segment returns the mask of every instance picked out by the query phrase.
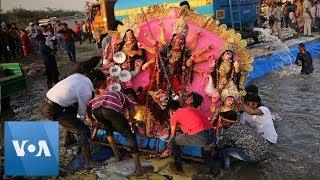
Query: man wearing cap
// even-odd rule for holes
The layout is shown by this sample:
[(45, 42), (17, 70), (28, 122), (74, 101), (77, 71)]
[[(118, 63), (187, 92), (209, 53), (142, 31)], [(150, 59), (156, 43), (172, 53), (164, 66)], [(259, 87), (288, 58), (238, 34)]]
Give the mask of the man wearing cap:
[[(89, 154), (90, 136), (90, 132), (89, 127), (82, 121), (85, 119), (87, 111), (87, 106), (89, 102), (93, 97), (94, 89), (99, 87), (105, 83), (105, 76), (103, 72), (99, 70), (94, 70), (89, 73), (86, 76), (78, 73), (76, 73), (66, 78), (58, 83), (48, 91), (44, 100), (40, 105), (40, 111), (47, 119), (52, 120), (59, 121), (59, 124), (63, 126), (66, 130), (72, 133), (76, 138), (82, 151), (82, 154), (85, 160), (85, 169), (89, 169)], [(80, 115), (80, 119), (76, 117)]]
[(277, 141), (278, 136), (276, 132), (270, 111), (266, 106), (261, 106), (261, 98), (256, 94), (250, 94), (245, 98), (246, 104), (239, 102), (238, 103), (239, 105), (243, 107), (244, 112), (241, 116), (240, 121), (242, 124), (248, 123), (256, 129), (257, 133), (270, 142), (274, 144), (278, 142)]

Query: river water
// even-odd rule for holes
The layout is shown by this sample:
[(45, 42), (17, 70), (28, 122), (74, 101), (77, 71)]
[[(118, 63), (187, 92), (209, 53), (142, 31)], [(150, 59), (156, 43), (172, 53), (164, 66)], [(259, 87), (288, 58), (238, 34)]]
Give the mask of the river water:
[(298, 178), (313, 179), (320, 179), (320, 64), (319, 59), (314, 61), (315, 72), (311, 75), (299, 75), (300, 67), (294, 66), (286, 67), (284, 70), (268, 74), (261, 78), (253, 80), (251, 83), (256, 84), (259, 88), (259, 92), (265, 105), (269, 107), (272, 112), (280, 114), (283, 119), (276, 123), (276, 130), (278, 134), (278, 143), (273, 146), (273, 158), (258, 166), (250, 166), (246, 164), (237, 162), (234, 164), (230, 172), (224, 172), (221, 179), (294, 179)]

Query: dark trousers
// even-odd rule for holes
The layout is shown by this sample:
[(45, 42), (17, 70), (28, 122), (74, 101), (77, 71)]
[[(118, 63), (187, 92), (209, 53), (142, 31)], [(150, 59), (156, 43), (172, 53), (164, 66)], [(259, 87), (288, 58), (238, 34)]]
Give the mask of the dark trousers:
[(78, 41), (79, 41), (81, 45), (82, 43), (82, 34), (83, 33), (80, 32), (76, 33), (77, 42)]
[(5, 62), (6, 63), (10, 62), (10, 53), (7, 49), (7, 46), (1, 46), (0, 49), (0, 54), (1, 60), (4, 60), (0, 62)]
[(313, 73), (314, 68), (313, 67), (312, 62), (302, 62), (302, 65), (301, 74), (306, 74), (307, 75)]
[(84, 122), (77, 118), (77, 106), (76, 104), (68, 107), (63, 107), (47, 99), (45, 99), (40, 103), (40, 107), (39, 108), (41, 112), (46, 118), (50, 120), (59, 121), (59, 124), (69, 131), (74, 134), (79, 144), (80, 145), (84, 145), (90, 143), (90, 130), (89, 128)]
[(107, 136), (113, 136), (113, 132), (116, 131), (118, 132), (128, 140), (129, 151), (132, 155), (133, 154), (138, 152), (138, 148), (136, 139), (136, 135), (131, 130), (131, 128), (126, 118), (123, 114), (112, 109), (105, 108), (101, 106), (101, 107), (94, 109), (93, 112), (94, 117), (100, 122), (104, 124)]
[(202, 155), (205, 161), (209, 166), (211, 173), (215, 174), (218, 171), (215, 162), (211, 156), (211, 149), (207, 147), (216, 143), (216, 135), (213, 129), (211, 130), (205, 130), (198, 133), (194, 135), (180, 134), (179, 134), (175, 137), (174, 142), (172, 148), (172, 152), (174, 160), (174, 162), (178, 169), (182, 168), (182, 151), (181, 146), (187, 145), (188, 146), (200, 146)]
[(76, 59), (75, 44), (74, 42), (65, 42), (65, 49), (69, 57), (70, 62), (71, 61), (74, 61), (75, 63)]
[(90, 45), (92, 42), (92, 34), (88, 32), (84, 33), (83, 34), (83, 42), (85, 42), (88, 37), (89, 41)]
[(316, 27), (319, 32), (320, 30), (320, 17), (316, 17), (315, 20)]
[(229, 169), (230, 167), (230, 158), (233, 157), (235, 158), (249, 163), (256, 164), (259, 162), (254, 160), (241, 148), (237, 147), (226, 147), (228, 148), (223, 148), (220, 152), (220, 153), (222, 160), (224, 168), (225, 169)]
[(46, 68), (47, 84), (48, 88), (51, 88), (53, 83), (57, 84), (59, 81), (59, 73), (57, 67), (57, 65), (54, 66)]

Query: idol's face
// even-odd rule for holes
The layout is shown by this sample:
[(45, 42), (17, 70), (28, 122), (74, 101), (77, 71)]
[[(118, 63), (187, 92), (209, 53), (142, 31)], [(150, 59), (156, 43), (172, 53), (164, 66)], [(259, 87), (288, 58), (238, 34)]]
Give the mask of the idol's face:
[(172, 46), (175, 48), (181, 48), (184, 42), (184, 36), (182, 34), (178, 34), (173, 38), (172, 42)]
[(234, 103), (234, 97), (230, 96), (228, 97), (227, 97), (225, 101), (225, 105), (228, 107), (232, 106)]
[(230, 51), (226, 51), (224, 54), (224, 59), (226, 59), (231, 60), (233, 56), (233, 53)]
[(127, 31), (126, 34), (127, 40), (133, 41), (132, 40), (134, 39), (134, 35), (132, 31)]
[(137, 68), (142, 67), (143, 63), (143, 61), (139, 59), (135, 61), (135, 67)]

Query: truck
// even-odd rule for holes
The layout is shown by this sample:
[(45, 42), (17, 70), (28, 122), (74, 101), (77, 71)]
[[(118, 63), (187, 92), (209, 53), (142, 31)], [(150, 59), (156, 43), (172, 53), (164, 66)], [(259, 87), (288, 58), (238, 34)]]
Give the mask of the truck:
[[(252, 28), (256, 20), (260, 13), (261, 5), (261, 0), (189, 0), (191, 7), (195, 9), (199, 13), (219, 20), (222, 24), (226, 24), (230, 28), (232, 28), (244, 34), (245, 29)], [(99, 45), (108, 32), (110, 23), (116, 19), (118, 20), (122, 20), (130, 14), (136, 14), (141, 13), (141, 7), (145, 7), (157, 4), (167, 3), (173, 6), (179, 6), (180, 0), (120, 0), (95, 0), (92, 5), (91, 16), (91, 20), (92, 32), (94, 38)]]

